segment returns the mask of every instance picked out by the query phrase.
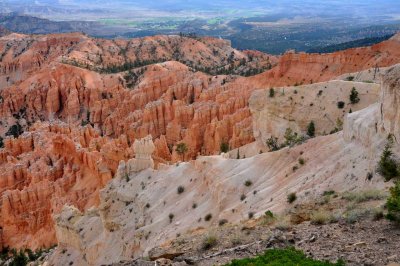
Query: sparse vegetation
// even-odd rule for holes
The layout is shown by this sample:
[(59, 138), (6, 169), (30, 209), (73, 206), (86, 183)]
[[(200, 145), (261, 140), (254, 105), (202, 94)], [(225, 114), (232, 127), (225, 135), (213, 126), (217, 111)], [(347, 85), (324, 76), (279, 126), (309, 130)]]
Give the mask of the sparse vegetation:
[(242, 194), (240, 198), (241, 201), (244, 201), (246, 199), (246, 195), (244, 194)]
[(275, 226), (275, 228), (281, 231), (287, 231), (291, 229), (292, 227), (292, 225), (287, 219), (283, 218), (278, 218), (274, 226)]
[(359, 192), (347, 192), (343, 194), (342, 198), (346, 200), (351, 201), (358, 203), (360, 203), (373, 200), (381, 200), (385, 198), (386, 196), (384, 192), (379, 190), (371, 189), (373, 190), (367, 190)]
[(253, 219), (254, 215), (254, 212), (249, 212), (248, 214), (248, 218), (251, 219)]
[(276, 220), (273, 213), (272, 212), (268, 210), (269, 211), (266, 211), (261, 222), (261, 224), (268, 225), (272, 223)]
[(299, 158), (298, 161), (300, 165), (304, 165), (305, 163), (305, 162), (304, 158)]
[(217, 241), (218, 242), (216, 237), (211, 235), (210, 235), (205, 238), (204, 239), (202, 245), (202, 249), (204, 250), (208, 250), (217, 245)]
[(350, 209), (345, 215), (345, 219), (347, 223), (352, 224), (357, 222), (372, 214), (372, 210), (370, 209)]
[(278, 142), (278, 138), (277, 138), (273, 136), (272, 136), (268, 139), (267, 139), (266, 143), (270, 151), (276, 151), (280, 149)]
[(293, 193), (289, 193), (287, 197), (287, 202), (291, 204), (292, 203), (295, 201), (296, 201), (297, 197), (296, 193), (292, 192)]
[(329, 213), (328, 213), (324, 211), (316, 211), (312, 213), (310, 219), (311, 217), (311, 223), (315, 224), (319, 224), (320, 225), (325, 224), (329, 222), (330, 222), (330, 217)]
[(336, 194), (337, 193), (333, 190), (327, 190), (329, 191), (324, 191), (322, 195), (324, 196), (328, 196)]
[(188, 149), (188, 148), (186, 144), (187, 143), (180, 142), (182, 143), (177, 144), (176, 151), (178, 154), (182, 156), (182, 161), (184, 161), (185, 154), (187, 153)]
[(312, 259), (307, 257), (303, 252), (290, 247), (285, 249), (271, 249), (267, 251), (262, 255), (260, 255), (254, 258), (249, 258), (237, 260), (233, 260), (231, 263), (226, 265), (227, 266), (267, 266), (290, 265), (315, 266), (342, 266), (346, 264), (342, 261), (339, 261), (336, 263), (325, 262)]
[(174, 218), (174, 214), (170, 213), (169, 216), (170, 223), (172, 223), (172, 222)]
[(303, 136), (299, 136), (297, 132), (292, 132), (294, 131), (290, 128), (287, 128), (284, 135), (285, 141), (284, 146), (288, 146), (292, 147), (293, 146), (301, 143), (305, 140)]
[[(40, 258), (44, 252), (49, 251), (47, 250), (39, 249), (35, 251), (35, 252), (30, 249), (22, 249), (18, 251), (15, 249), (10, 250), (8, 247), (4, 247), (1, 252), (0, 257), (1, 261), (3, 262), (8, 261), (7, 265), (12, 266), (23, 266), (28, 265), (29, 262), (33, 262)], [(53, 248), (52, 246), (50, 249)]]

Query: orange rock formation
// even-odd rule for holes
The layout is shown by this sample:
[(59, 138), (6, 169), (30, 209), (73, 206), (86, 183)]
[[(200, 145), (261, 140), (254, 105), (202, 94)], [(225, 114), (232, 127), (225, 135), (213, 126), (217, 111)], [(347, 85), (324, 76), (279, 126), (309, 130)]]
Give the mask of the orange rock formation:
[[(185, 159), (195, 158), (199, 154), (214, 154), (219, 152), (221, 143), (228, 143), (233, 149), (254, 141), (251, 114), (247, 103), (253, 90), (273, 86), (328, 80), (343, 73), (359, 71), (376, 66), (385, 66), (400, 62), (400, 43), (397, 37), (372, 47), (354, 49), (327, 55), (287, 54), (279, 58), (252, 51), (236, 51), (227, 41), (210, 38), (195, 39), (176, 36), (158, 36), (129, 40), (110, 40), (92, 39), (80, 33), (40, 36), (29, 36), (18, 34), (9, 34), (0, 38), (0, 118), (1, 122), (0, 135), (4, 137), (17, 124), (26, 132), (15, 139), (4, 139), (4, 149), (0, 150), (0, 170), (1, 212), (0, 221), (2, 245), (16, 247), (28, 246), (34, 248), (56, 243), (51, 214), (59, 211), (64, 204), (72, 204), (82, 210), (98, 204), (98, 192), (113, 176), (120, 160), (128, 160), (134, 156), (132, 145), (136, 139), (152, 135), (156, 150), (154, 156), (157, 162), (177, 161), (183, 158), (174, 151), (177, 143), (184, 142), (189, 146)], [(271, 67), (271, 70), (257, 76), (246, 78), (233, 75), (209, 75), (200, 71), (242, 73), (250, 69)]]

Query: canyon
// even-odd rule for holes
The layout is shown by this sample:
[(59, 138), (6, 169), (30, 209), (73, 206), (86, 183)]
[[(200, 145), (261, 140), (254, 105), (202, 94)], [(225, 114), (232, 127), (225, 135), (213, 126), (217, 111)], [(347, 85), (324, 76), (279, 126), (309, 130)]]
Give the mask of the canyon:
[[(0, 222), (1, 246), (34, 249), (58, 244), (72, 252), (74, 260), (93, 265), (116, 262), (121, 258), (128, 259), (146, 254), (149, 250), (180, 233), (194, 229), (192, 225), (209, 226), (221, 219), (239, 223), (250, 210), (258, 215), (268, 209), (278, 212), (285, 208), (285, 198), (288, 191), (296, 190), (301, 197), (314, 196), (329, 188), (341, 191), (368, 187), (385, 188), (386, 184), (377, 178), (366, 184), (365, 176), (373, 170), (387, 133), (399, 136), (396, 103), (389, 95), (398, 95), (391, 88), (397, 88), (396, 80), (398, 68), (388, 68), (400, 62), (400, 34), (371, 47), (362, 47), (329, 54), (309, 54), (288, 52), (281, 56), (274, 56), (255, 51), (240, 51), (233, 49), (228, 41), (206, 37), (158, 36), (126, 40), (95, 39), (79, 33), (43, 35), (27, 35), (4, 32), (0, 38), (0, 133), (4, 146), (0, 151)], [(276, 152), (259, 154), (259, 150), (266, 150), (265, 141), (272, 136), (282, 140), (288, 126), (300, 134), (305, 134), (310, 121), (315, 121), (317, 137), (293, 148), (286, 148)], [(360, 101), (354, 105), (348, 99), (353, 86), (359, 93)], [(242, 186), (248, 177), (258, 189), (256, 194)], [(59, 248), (52, 263), (68, 262)], [(301, 155), (308, 162), (296, 171), (292, 170)], [(344, 130), (328, 135), (337, 125), (338, 120), (343, 122)], [(182, 156), (177, 150), (178, 143), (186, 143), (187, 151)], [(212, 213), (211, 222), (197, 221), (206, 212)], [(223, 144), (233, 150), (227, 155), (219, 155)], [(186, 188), (182, 196), (175, 193), (179, 183)], [(243, 153), (242, 146), (255, 146), (252, 153)], [(247, 158), (239, 160), (235, 156), (238, 147)], [(152, 146), (144, 152), (140, 139)], [(268, 97), (270, 88), (275, 88), (276, 97)], [(336, 107), (339, 101), (346, 102), (343, 110)], [(168, 214), (174, 213), (174, 222), (169, 223)], [(240, 194), (246, 195), (246, 203), (240, 201)], [(192, 211), (193, 200), (199, 205)], [(380, 105), (385, 112), (380, 116)], [(380, 76), (385, 77), (381, 86)]]

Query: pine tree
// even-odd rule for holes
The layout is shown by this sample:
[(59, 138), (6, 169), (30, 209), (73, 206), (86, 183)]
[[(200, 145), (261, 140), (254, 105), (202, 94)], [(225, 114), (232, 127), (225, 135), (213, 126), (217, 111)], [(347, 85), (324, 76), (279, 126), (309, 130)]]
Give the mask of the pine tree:
[(349, 99), (350, 97), (350, 102), (353, 104), (355, 104), (359, 102), (360, 101), (359, 94), (355, 87), (353, 87), (350, 94)]
[(307, 135), (311, 137), (315, 137), (315, 125), (313, 121), (311, 121), (308, 126), (307, 131)]
[(399, 172), (398, 163), (393, 157), (393, 153), (391, 149), (393, 144), (393, 138), (390, 134), (388, 138), (388, 143), (386, 144), (381, 156), (380, 160), (378, 164), (378, 168), (377, 170), (385, 179), (385, 181), (388, 181), (394, 178), (399, 176)]
[(390, 195), (387, 201), (386, 205), (388, 210), (387, 219), (388, 219), (397, 223), (400, 224), (400, 181), (397, 181), (394, 187), (390, 188)]

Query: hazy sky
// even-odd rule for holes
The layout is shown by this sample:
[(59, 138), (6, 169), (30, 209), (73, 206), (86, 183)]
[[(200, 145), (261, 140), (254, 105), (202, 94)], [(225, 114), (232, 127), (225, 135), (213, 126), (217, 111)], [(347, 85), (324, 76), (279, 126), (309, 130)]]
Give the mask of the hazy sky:
[[(43, 11), (46, 17), (46, 11), (43, 7), (54, 8), (47, 10), (47, 16), (67, 9), (84, 10), (92, 9), (99, 10), (106, 12), (112, 12), (114, 16), (120, 14), (121, 16), (133, 10), (148, 9), (161, 12), (168, 12), (175, 11), (184, 12), (189, 16), (203, 15), (209, 12), (217, 15), (222, 13), (227, 16), (250, 16), (256, 13), (265, 15), (277, 13), (290, 15), (319, 16), (333, 15), (366, 17), (383, 16), (400, 17), (400, 0), (309, 0), (201, 0), (160, 0), (156, 1), (148, 0), (94, 0), (0, 0), (0, 7), (2, 12), (17, 11), (33, 14), (39, 14)], [(71, 15), (75, 15), (71, 11)]]

